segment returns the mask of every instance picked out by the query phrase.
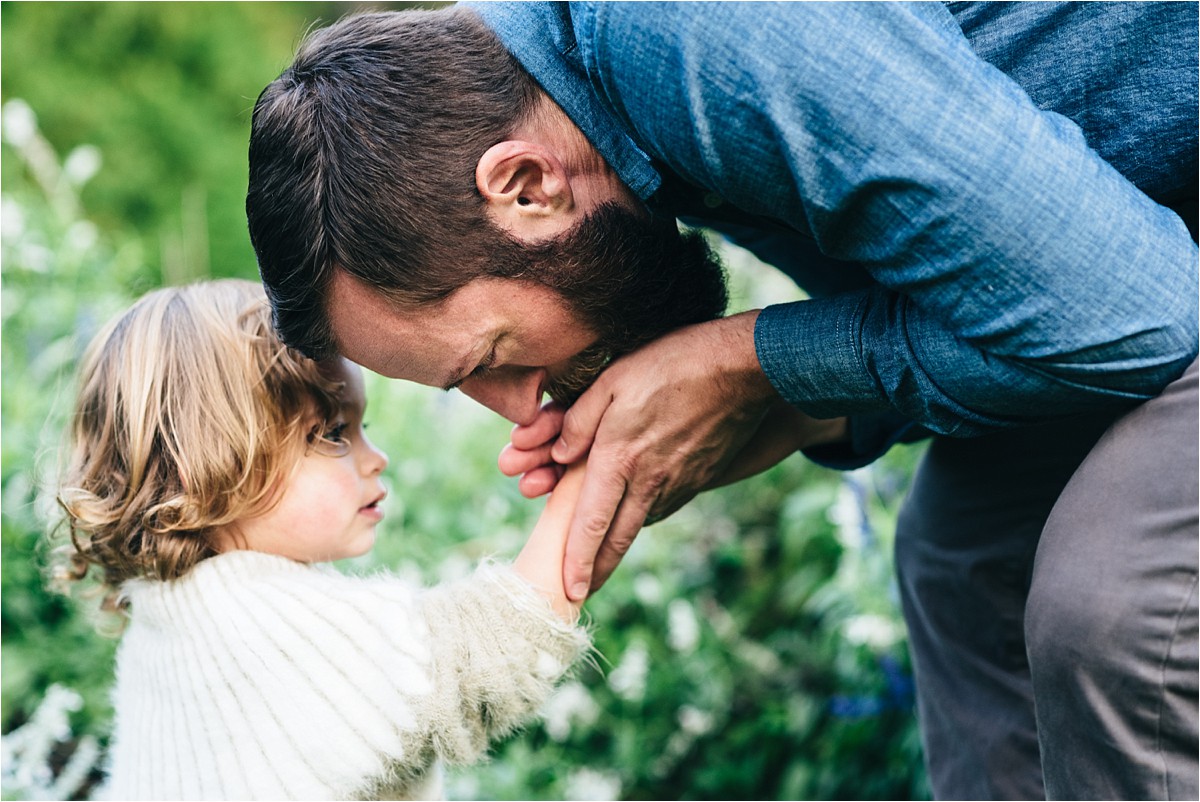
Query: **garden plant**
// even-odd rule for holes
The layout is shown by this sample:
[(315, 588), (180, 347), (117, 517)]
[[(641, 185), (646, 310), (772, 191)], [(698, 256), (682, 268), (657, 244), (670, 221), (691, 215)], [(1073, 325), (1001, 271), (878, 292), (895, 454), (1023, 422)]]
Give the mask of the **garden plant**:
[[(307, 25), (348, 11), (333, 4), (56, 4), (5, 4), (3, 8), (2, 408), (2, 706), (4, 799), (83, 798), (95, 790), (107, 735), (116, 621), (95, 612), (95, 600), (64, 597), (48, 589), (47, 552), (57, 517), (54, 481), (80, 350), (104, 321), (148, 288), (211, 276), (256, 276), (240, 204), (245, 187), (245, 145), (254, 93), (277, 73)], [(459, 799), (669, 799), (926, 798), (909, 666), (890, 557), (895, 514), (920, 446), (900, 447), (871, 468), (843, 474), (821, 468), (797, 455), (752, 480), (703, 494), (674, 516), (644, 532), (610, 582), (587, 604), (599, 656), (560, 687), (536, 723), (498, 747), (487, 764), (450, 770), (449, 793)], [(358, 572), (384, 565), (434, 582), (463, 574), (482, 557), (515, 554), (543, 502), (526, 500), (494, 464), (510, 425), (463, 396), (367, 375), (370, 435), (391, 457), (387, 510), (375, 552), (340, 567)], [(792, 285), (741, 251), (714, 239), (730, 270), (732, 311), (786, 299)]]

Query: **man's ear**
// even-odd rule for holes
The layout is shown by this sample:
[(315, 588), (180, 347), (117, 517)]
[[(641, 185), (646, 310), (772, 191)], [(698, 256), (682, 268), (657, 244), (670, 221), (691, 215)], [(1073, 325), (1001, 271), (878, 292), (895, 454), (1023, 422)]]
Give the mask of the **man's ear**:
[(566, 169), (562, 162), (551, 150), (537, 143), (519, 140), (508, 140), (492, 146), (481, 157), (476, 168), (476, 185), (487, 204), (487, 212), (495, 224), (522, 240), (535, 241), (555, 236), (573, 225), (575, 209), (574, 197)]

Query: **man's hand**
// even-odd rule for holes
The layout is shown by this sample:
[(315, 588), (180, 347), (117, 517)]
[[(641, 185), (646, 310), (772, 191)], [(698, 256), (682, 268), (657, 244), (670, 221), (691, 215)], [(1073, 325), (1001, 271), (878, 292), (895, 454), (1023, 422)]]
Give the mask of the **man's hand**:
[[(568, 464), (587, 455), (588, 469), (569, 536), (564, 566), (564, 584), (571, 599), (581, 599), (608, 579), (648, 517), (662, 518), (679, 508), (721, 473), (729, 461), (751, 437), (778, 396), (762, 372), (753, 346), (757, 310), (677, 330), (615, 361), (564, 415), (561, 434), (548, 453), (555, 463)], [(534, 491), (539, 478), (526, 479)], [(541, 433), (530, 431), (532, 441)]]
[(601, 586), (617, 565), (647, 519), (660, 520), (686, 503), (700, 490), (733, 482), (768, 468), (800, 448), (844, 437), (845, 419), (822, 421), (810, 418), (781, 400), (763, 375), (754, 350), (753, 333), (757, 310), (675, 331), (614, 362), (569, 411), (554, 402), (545, 405), (530, 425), (514, 427), (511, 444), (502, 451), (498, 464), (505, 475), (521, 475), (520, 491), (531, 498), (551, 491), (564, 471), (562, 465), (588, 455), (588, 470), (568, 540), (563, 582), (571, 599), (580, 600)]

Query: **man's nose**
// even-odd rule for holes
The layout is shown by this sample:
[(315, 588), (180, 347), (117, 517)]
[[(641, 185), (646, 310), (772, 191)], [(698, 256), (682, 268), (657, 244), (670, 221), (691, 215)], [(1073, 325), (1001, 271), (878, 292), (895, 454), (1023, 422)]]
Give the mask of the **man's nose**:
[(464, 380), (459, 388), (464, 394), (516, 424), (525, 425), (533, 422), (540, 407), (547, 375), (545, 368), (502, 368), (488, 375)]

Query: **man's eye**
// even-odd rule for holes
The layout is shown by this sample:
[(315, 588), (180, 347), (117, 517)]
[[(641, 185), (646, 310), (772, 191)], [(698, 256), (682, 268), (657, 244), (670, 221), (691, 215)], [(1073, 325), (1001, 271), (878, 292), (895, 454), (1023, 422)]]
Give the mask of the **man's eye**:
[(480, 378), (488, 374), (495, 364), (497, 356), (495, 347), (493, 347), (486, 357), (469, 375), (470, 378)]

